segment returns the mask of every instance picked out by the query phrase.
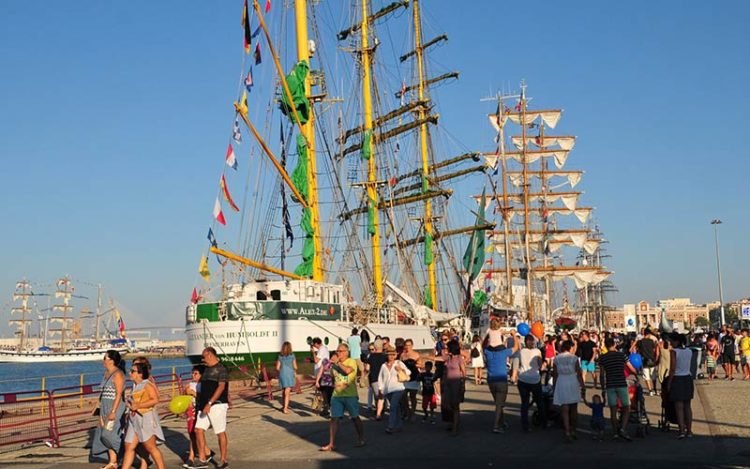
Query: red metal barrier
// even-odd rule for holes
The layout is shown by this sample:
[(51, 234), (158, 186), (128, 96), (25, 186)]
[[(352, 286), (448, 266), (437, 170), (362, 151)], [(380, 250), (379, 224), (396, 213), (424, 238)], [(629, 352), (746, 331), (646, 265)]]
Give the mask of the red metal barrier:
[[(29, 445), (44, 444), (57, 447), (66, 439), (80, 436), (98, 425), (98, 418), (91, 414), (97, 406), (100, 393), (99, 383), (58, 388), (51, 391), (38, 390), (0, 394), (0, 451), (18, 449)], [(233, 399), (247, 401), (264, 397), (271, 401), (275, 393), (280, 391), (276, 378), (276, 371), (272, 364), (262, 365), (262, 377), (230, 381), (230, 407)], [(182, 394), (192, 375), (188, 373), (157, 375), (153, 377), (159, 391), (160, 404), (157, 408), (161, 416), (170, 415), (168, 404), (174, 396)], [(298, 377), (294, 390), (301, 394), (303, 387), (312, 385), (312, 379)], [(132, 382), (128, 381), (125, 386), (126, 397), (132, 388)]]
[(54, 442), (53, 426), (54, 414), (50, 405), (50, 394), (46, 391), (26, 391), (0, 394), (0, 446), (5, 450), (25, 447), (31, 444)]

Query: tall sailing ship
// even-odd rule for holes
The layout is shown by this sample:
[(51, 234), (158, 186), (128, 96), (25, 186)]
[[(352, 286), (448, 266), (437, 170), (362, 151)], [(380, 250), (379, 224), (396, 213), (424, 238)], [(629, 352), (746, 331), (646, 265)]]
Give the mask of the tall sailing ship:
[[(371, 337), (412, 338), (416, 350), (432, 350), (435, 327), (464, 327), (465, 284), (451, 237), (494, 227), (492, 223), (452, 229), (448, 201), (452, 194), (450, 184), (486, 171), (478, 151), (440, 159), (434, 147), (438, 119), (429, 87), (458, 77), (454, 71), (428, 78), (425, 52), (446, 39), (445, 35), (423, 41), (419, 1), (397, 1), (373, 11), (368, 0), (354, 2), (336, 39), (320, 36), (317, 21), (323, 15), (316, 2), (293, 1), (294, 34), (285, 30), (287, 10), (253, 2), (243, 4), (244, 47), (242, 77), (221, 174), (205, 253), (201, 257), (198, 270), (207, 284), (194, 288), (186, 319), (187, 356), (197, 363), (204, 347), (212, 345), (231, 367), (274, 360), (283, 342), (290, 341), (297, 354), (307, 354), (313, 337), (333, 347), (350, 335), (352, 327), (367, 330)], [(410, 42), (387, 43), (377, 35), (376, 26), (385, 22), (407, 18)], [(346, 52), (352, 61), (347, 72), (330, 69), (325, 62), (330, 50)], [(229, 188), (243, 185), (236, 168), (248, 165), (244, 200), (237, 204)], [(296, 44), (295, 65), (284, 71), (281, 60), (292, 61), (276, 52)], [(403, 49), (396, 64), (377, 54), (388, 46)], [(398, 66), (406, 70), (400, 83), (388, 83), (388, 71)], [(329, 95), (339, 80), (346, 99)], [(226, 248), (223, 239), (240, 239), (235, 249)], [(218, 265), (221, 276), (211, 275), (212, 265)], [(245, 147), (249, 160), (237, 157)], [(409, 9), (410, 15), (395, 15)]]
[[(476, 285), (475, 302), (473, 325), (477, 328), (486, 327), (487, 317), (493, 314), (506, 319), (509, 325), (524, 321), (541, 321), (549, 327), (572, 327), (581, 316), (572, 307), (568, 291), (571, 281), (577, 290), (601, 287), (611, 273), (604, 267), (597, 253), (603, 238), (592, 231), (589, 222), (593, 208), (579, 205), (581, 194), (576, 188), (582, 178), (583, 171), (566, 169), (569, 154), (575, 145), (576, 136), (552, 134), (563, 112), (559, 109), (530, 110), (525, 86), (522, 82), (520, 95), (498, 96), (496, 112), (487, 117), (497, 133), (495, 151), (483, 155), (497, 176), (493, 184), (493, 195), (484, 202), (498, 215), (500, 229), (489, 234), (490, 254), (480, 285)], [(585, 254), (577, 260), (572, 254), (574, 248)]]
[[(125, 355), (129, 350), (124, 333), (124, 323), (117, 308), (112, 307), (105, 311), (101, 311), (101, 285), (97, 290), (97, 310), (93, 312), (83, 309), (78, 319), (72, 316), (74, 308), (72, 298), (86, 298), (75, 294), (75, 288), (70, 277), (66, 276), (57, 280), (53, 294), (33, 292), (32, 283), (25, 279), (17, 282), (13, 298), (18, 304), (11, 309), (11, 314), (15, 316), (8, 323), (17, 327), (15, 334), (18, 338), (17, 350), (0, 350), (0, 362), (18, 363), (37, 362), (72, 362), (100, 360), (106, 350), (116, 350)], [(108, 333), (109, 337), (103, 337), (100, 333), (100, 323), (104, 316), (115, 317), (120, 337), (116, 337), (114, 333)], [(55, 298), (56, 303), (44, 309), (37, 308), (34, 299), (41, 296)], [(93, 335), (86, 337), (83, 333), (83, 323), (86, 319), (93, 322)], [(33, 337), (31, 327), (34, 320), (32, 316), (35, 312), (38, 316), (39, 327), (37, 337)], [(48, 313), (44, 317), (41, 313)]]

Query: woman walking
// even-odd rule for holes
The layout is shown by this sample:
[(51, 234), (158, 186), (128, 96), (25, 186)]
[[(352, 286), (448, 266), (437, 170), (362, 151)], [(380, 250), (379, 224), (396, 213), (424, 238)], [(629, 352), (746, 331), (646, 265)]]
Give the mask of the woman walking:
[(553, 377), (555, 382), (553, 401), (554, 405), (560, 406), (565, 434), (565, 439), (567, 443), (577, 438), (576, 433), (577, 405), (581, 398), (581, 391), (584, 387), (582, 373), (578, 358), (571, 351), (573, 347), (573, 343), (569, 340), (565, 340), (560, 343), (560, 353), (555, 357), (554, 362)]
[(474, 335), (472, 340), (470, 356), (471, 356), (471, 363), (473, 370), (474, 380), (476, 385), (480, 385), (482, 380), (483, 371), (484, 365), (484, 360), (482, 350), (482, 346), (480, 338), (478, 335)]
[(279, 355), (276, 362), (276, 369), (279, 375), (279, 382), (282, 389), (283, 401), (283, 405), (282, 412), (286, 415), (289, 411), (289, 405), (291, 390), (295, 385), (296, 378), (297, 364), (296, 359), (292, 351), (292, 347), (290, 342), (286, 340), (283, 344)]
[(130, 377), (134, 384), (128, 403), (128, 408), (130, 409), (128, 426), (125, 438), (125, 451), (123, 459), (122, 469), (130, 469), (135, 457), (136, 448), (140, 443), (149, 454), (159, 469), (165, 468), (162, 455), (157, 446), (157, 440), (164, 442), (165, 440), (155, 406), (159, 403), (158, 391), (155, 385), (149, 380), (150, 374), (147, 364), (140, 362), (132, 365), (130, 371)]
[(692, 416), (691, 401), (694, 396), (694, 389), (692, 376), (690, 372), (693, 351), (686, 348), (687, 340), (686, 336), (675, 332), (670, 337), (673, 348), (670, 353), (672, 365), (667, 383), (668, 399), (674, 403), (679, 429), (679, 439), (689, 438), (693, 438), (692, 427)]
[(125, 364), (121, 357), (120, 353), (114, 350), (109, 350), (104, 354), (103, 363), (105, 373), (102, 381), (98, 407), (99, 422), (95, 430), (90, 455), (91, 460), (105, 460), (109, 462), (100, 469), (117, 469), (118, 465), (117, 459), (122, 443), (120, 433), (122, 420), (125, 409), (125, 404), (123, 399), (125, 382), (124, 371)]
[(323, 359), (323, 364), (319, 369), (315, 379), (315, 386), (320, 392), (323, 400), (323, 404), (320, 415), (325, 417), (329, 414), (332, 394), (334, 389), (334, 378), (332, 372), (333, 365), (337, 362), (338, 357), (336, 351), (330, 353), (330, 359)]
[(451, 430), (453, 436), (457, 436), (459, 432), (460, 418), (460, 404), (463, 400), (464, 388), (464, 382), (466, 375), (466, 368), (458, 340), (452, 339), (447, 344), (448, 356), (444, 362), (444, 373), (441, 385), (442, 389), (441, 406), (449, 417), (452, 423)]
[(389, 419), (386, 433), (392, 433), (401, 431), (403, 423), (400, 412), (400, 407), (405, 388), (404, 385), (411, 373), (404, 363), (396, 359), (397, 355), (396, 348), (390, 345), (386, 347), (386, 354), (387, 360), (381, 367), (378, 378), (378, 396), (381, 400), (384, 396), (389, 402)]

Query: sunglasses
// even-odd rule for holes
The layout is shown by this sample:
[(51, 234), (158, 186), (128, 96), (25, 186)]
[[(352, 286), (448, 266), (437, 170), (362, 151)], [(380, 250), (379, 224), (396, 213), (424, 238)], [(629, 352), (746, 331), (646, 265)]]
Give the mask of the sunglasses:
[(130, 373), (138, 373), (138, 370), (136, 369), (132, 369), (131, 368)]

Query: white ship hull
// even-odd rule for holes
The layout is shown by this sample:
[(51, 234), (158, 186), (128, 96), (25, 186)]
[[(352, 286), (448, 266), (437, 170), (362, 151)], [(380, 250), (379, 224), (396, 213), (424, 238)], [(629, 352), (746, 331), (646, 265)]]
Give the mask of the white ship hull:
[(102, 360), (104, 353), (109, 350), (116, 350), (122, 355), (128, 354), (129, 349), (125, 347), (110, 347), (106, 348), (101, 348), (86, 350), (77, 350), (65, 352), (52, 352), (38, 351), (20, 352), (0, 351), (0, 363), (40, 363), (63, 362), (74, 362), (95, 361)]
[[(204, 320), (186, 326), (186, 355), (194, 362), (200, 362), (202, 349), (209, 346), (214, 347), (227, 365), (257, 363), (259, 359), (263, 362), (275, 360), (284, 342), (289, 340), (295, 353), (309, 353), (311, 338), (320, 337), (329, 349), (333, 350), (340, 341), (345, 341), (351, 334), (352, 327), (356, 327), (361, 330), (362, 326), (345, 321), (279, 320), (229, 320), (214, 322)], [(369, 332), (372, 339), (377, 335), (389, 337), (392, 344), (396, 338), (412, 339), (416, 351), (428, 351), (434, 348), (434, 341), (429, 325), (384, 324), (372, 323), (363, 327)]]

